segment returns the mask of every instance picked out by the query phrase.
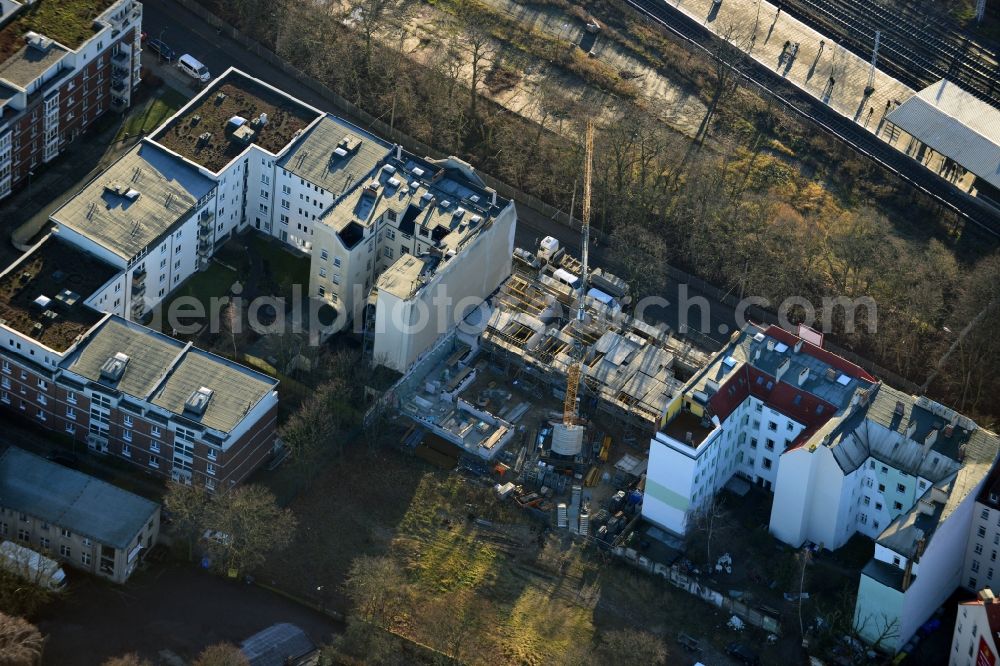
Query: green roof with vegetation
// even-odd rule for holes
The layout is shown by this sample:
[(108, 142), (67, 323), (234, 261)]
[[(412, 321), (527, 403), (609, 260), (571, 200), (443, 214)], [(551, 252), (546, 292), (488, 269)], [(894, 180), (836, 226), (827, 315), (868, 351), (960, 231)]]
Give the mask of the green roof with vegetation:
[(33, 4), (21, 9), (16, 17), (0, 30), (0, 61), (6, 60), (24, 45), (23, 37), (30, 30), (50, 38), (71, 49), (76, 49), (94, 34), (94, 20), (117, 0), (36, 0)]

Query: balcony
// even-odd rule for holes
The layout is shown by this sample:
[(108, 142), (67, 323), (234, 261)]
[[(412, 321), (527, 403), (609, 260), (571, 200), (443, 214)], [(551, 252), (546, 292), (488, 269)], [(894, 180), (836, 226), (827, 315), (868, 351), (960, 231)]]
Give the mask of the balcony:
[(200, 213), (199, 219), (199, 225), (205, 225), (210, 224), (214, 220), (215, 216), (214, 212), (210, 210), (205, 210)]
[(115, 78), (112, 82), (111, 87), (110, 85), (112, 91), (123, 95), (126, 94), (128, 87), (124, 79)]
[(132, 277), (133, 285), (144, 282), (147, 275), (147, 271), (143, 268), (133, 272)]
[(133, 283), (132, 288), (132, 293), (133, 297), (140, 298), (144, 295), (146, 290), (146, 286), (144, 282), (138, 283)]
[(129, 101), (125, 98), (113, 95), (111, 101), (111, 108), (116, 111), (120, 112), (125, 110), (129, 106)]
[(213, 235), (213, 230), (211, 226), (207, 225), (201, 225), (198, 232), (199, 238), (203, 240), (209, 239)]
[(141, 298), (133, 302), (131, 310), (133, 317), (137, 319), (142, 317), (145, 313), (145, 304), (144, 299)]
[(202, 240), (198, 245), (197, 251), (198, 255), (203, 257), (207, 257), (211, 255), (213, 246), (211, 242), (206, 241)]

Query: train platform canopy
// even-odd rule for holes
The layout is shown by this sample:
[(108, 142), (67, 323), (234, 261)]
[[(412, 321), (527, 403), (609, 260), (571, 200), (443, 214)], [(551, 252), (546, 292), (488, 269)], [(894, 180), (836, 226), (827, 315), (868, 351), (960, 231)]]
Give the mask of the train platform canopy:
[(887, 116), (888, 120), (936, 152), (952, 160), (996, 188), (1000, 188), (1000, 110), (981, 100), (947, 80), (942, 79), (912, 96)]

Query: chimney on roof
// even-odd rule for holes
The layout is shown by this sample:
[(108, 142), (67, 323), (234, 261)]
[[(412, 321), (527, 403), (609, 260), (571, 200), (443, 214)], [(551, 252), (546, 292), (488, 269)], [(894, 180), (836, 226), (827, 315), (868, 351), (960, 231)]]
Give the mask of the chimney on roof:
[(978, 596), (979, 600), (984, 604), (991, 604), (996, 602), (996, 598), (990, 587), (986, 587), (979, 591)]
[(912, 439), (915, 433), (916, 427), (916, 422), (911, 415), (911, 419), (908, 425), (906, 433), (907, 438)]
[(803, 345), (803, 340), (799, 339), (795, 344), (793, 349), (795, 353), (799, 353)]
[(902, 401), (897, 400), (894, 410), (894, 414), (902, 417), (905, 411), (905, 407)]
[(685, 442), (688, 444), (693, 444), (693, 432), (689, 431), (687, 431), (685, 435)]
[(808, 367), (805, 367), (800, 370), (798, 377), (798, 386), (802, 386), (809, 377), (810, 371)]
[(933, 446), (936, 442), (939, 434), (939, 429), (933, 427), (928, 433), (925, 438), (924, 442), (924, 446), (925, 452), (929, 451)]
[(767, 340), (767, 347), (768, 351), (774, 351), (775, 347), (775, 341), (772, 337)]
[(776, 369), (776, 373), (775, 375), (776, 381), (780, 381), (785, 372), (789, 369), (790, 365), (790, 358), (786, 356)]
[(758, 345), (755, 350), (754, 355), (754, 361), (759, 360), (761, 352), (761, 349), (759, 345)]

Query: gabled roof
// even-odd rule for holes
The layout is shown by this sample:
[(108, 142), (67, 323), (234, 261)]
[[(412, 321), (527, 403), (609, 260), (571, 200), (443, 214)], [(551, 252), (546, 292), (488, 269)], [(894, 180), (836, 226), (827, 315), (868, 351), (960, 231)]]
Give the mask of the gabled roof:
[(15, 447), (9, 447), (0, 457), (0, 505), (15, 512), (23, 512), (53, 525), (59, 526), (103, 544), (120, 549), (128, 548), (136, 536), (159, 508), (156, 503), (100, 480)]

